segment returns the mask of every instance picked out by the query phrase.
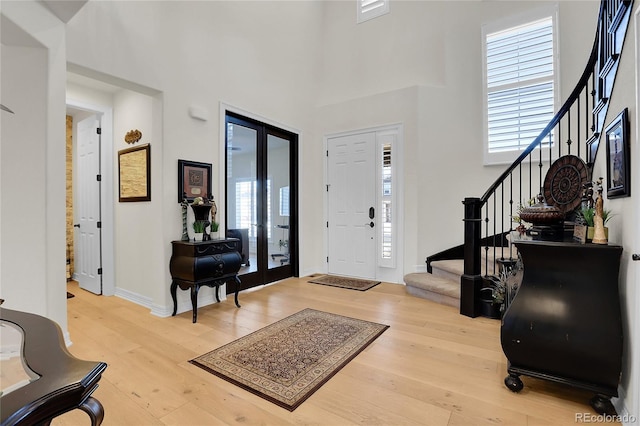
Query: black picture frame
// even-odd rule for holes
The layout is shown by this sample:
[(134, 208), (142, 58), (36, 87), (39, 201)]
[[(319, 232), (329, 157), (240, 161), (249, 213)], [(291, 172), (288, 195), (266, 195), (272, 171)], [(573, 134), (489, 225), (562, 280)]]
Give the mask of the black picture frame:
[(179, 159), (178, 162), (178, 203), (182, 203), (185, 199), (189, 202), (193, 202), (194, 198), (199, 197), (207, 198), (211, 196), (212, 192), (212, 164)]
[(629, 131), (628, 110), (626, 107), (607, 127), (605, 131), (606, 139), (606, 146), (607, 198), (613, 198), (626, 197), (630, 196), (630, 148)]
[(139, 146), (118, 151), (119, 187), (119, 202), (128, 202), (151, 201), (151, 171), (150, 144)]

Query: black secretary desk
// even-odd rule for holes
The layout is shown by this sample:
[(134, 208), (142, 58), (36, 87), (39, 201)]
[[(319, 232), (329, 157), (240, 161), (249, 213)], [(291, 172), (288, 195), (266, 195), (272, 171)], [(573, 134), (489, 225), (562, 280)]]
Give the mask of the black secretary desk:
[(566, 384), (594, 392), (595, 396), (591, 401), (592, 407), (600, 414), (612, 414), (613, 407), (609, 397), (616, 396), (622, 368), (623, 335), (618, 284), (618, 277), (622, 247), (614, 245), (582, 244), (570, 242), (530, 241), (515, 241), (524, 265), (522, 282), (517, 294), (503, 316), (501, 330), (501, 344), (508, 361), (508, 375), (505, 379), (505, 385), (516, 393), (524, 387), (519, 375), (524, 375)]

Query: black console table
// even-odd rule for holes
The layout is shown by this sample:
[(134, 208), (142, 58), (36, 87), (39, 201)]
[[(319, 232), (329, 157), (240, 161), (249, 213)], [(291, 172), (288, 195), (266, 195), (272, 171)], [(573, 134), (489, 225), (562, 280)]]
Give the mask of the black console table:
[[(2, 344), (3, 358), (2, 364), (3, 376), (13, 378), (6, 384), (3, 380), (0, 401), (0, 420), (2, 426), (19, 425), (48, 425), (53, 418), (74, 409), (80, 409), (88, 414), (94, 426), (100, 425), (104, 416), (104, 410), (99, 401), (91, 396), (97, 387), (102, 374), (107, 367), (106, 363), (78, 360), (67, 351), (60, 328), (54, 321), (38, 315), (0, 308), (0, 328), (2, 332)], [(12, 357), (13, 353), (18, 358), (15, 363)]]
[(220, 302), (219, 293), (219, 286), (232, 281), (235, 283), (235, 304), (239, 308), (238, 293), (240, 285), (240, 280), (237, 275), (241, 265), (242, 260), (239, 250), (240, 239), (231, 238), (222, 240), (211, 240), (199, 242), (172, 241), (172, 255), (170, 261), (170, 271), (172, 278), (172, 283), (170, 289), (174, 305), (172, 317), (176, 315), (177, 307), (177, 299), (176, 294), (178, 285), (182, 290), (190, 290), (193, 313), (193, 323), (197, 322), (197, 295), (201, 286), (215, 287), (216, 302)]
[(505, 385), (516, 393), (524, 387), (519, 375), (525, 375), (566, 384), (594, 392), (596, 396), (590, 401), (593, 408), (601, 414), (610, 413), (613, 408), (609, 397), (616, 396), (622, 367), (623, 334), (618, 286), (618, 277), (622, 247), (613, 245), (581, 244), (570, 242), (515, 241), (524, 265), (523, 280), (517, 294), (503, 316), (501, 331), (501, 344), (509, 364)]

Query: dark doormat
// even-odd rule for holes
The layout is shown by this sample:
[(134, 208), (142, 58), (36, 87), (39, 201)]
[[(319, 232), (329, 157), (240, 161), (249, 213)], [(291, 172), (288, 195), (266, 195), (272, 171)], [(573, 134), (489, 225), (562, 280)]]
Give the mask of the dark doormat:
[(312, 283), (319, 284), (349, 289), (363, 291), (367, 290), (381, 283), (379, 281), (367, 280), (331, 275), (324, 275), (307, 282)]

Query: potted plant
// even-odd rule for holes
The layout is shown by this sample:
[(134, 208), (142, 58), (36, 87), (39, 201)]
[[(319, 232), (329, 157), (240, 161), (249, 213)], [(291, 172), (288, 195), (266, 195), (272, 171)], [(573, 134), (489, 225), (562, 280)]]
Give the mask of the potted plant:
[(203, 221), (197, 220), (193, 222), (193, 229), (195, 234), (194, 239), (196, 241), (202, 241), (203, 239), (205, 224)]
[(215, 221), (212, 221), (210, 227), (211, 232), (210, 233), (212, 239), (216, 239), (218, 237), (219, 223)]
[[(587, 227), (587, 241), (592, 241), (594, 234), (594, 226), (595, 208), (592, 207), (582, 208), (582, 209), (578, 211), (578, 216), (584, 223)], [(610, 210), (604, 209), (602, 213), (603, 219), (604, 224), (606, 225), (609, 220), (613, 215)], [(605, 226), (605, 236), (608, 238), (608, 227)]]
[(480, 301), (481, 301), (481, 315), (489, 318), (498, 319), (502, 317), (503, 307), (505, 301), (506, 287), (505, 283), (499, 277), (488, 276), (490, 277), (486, 277), (486, 286), (481, 289)]

